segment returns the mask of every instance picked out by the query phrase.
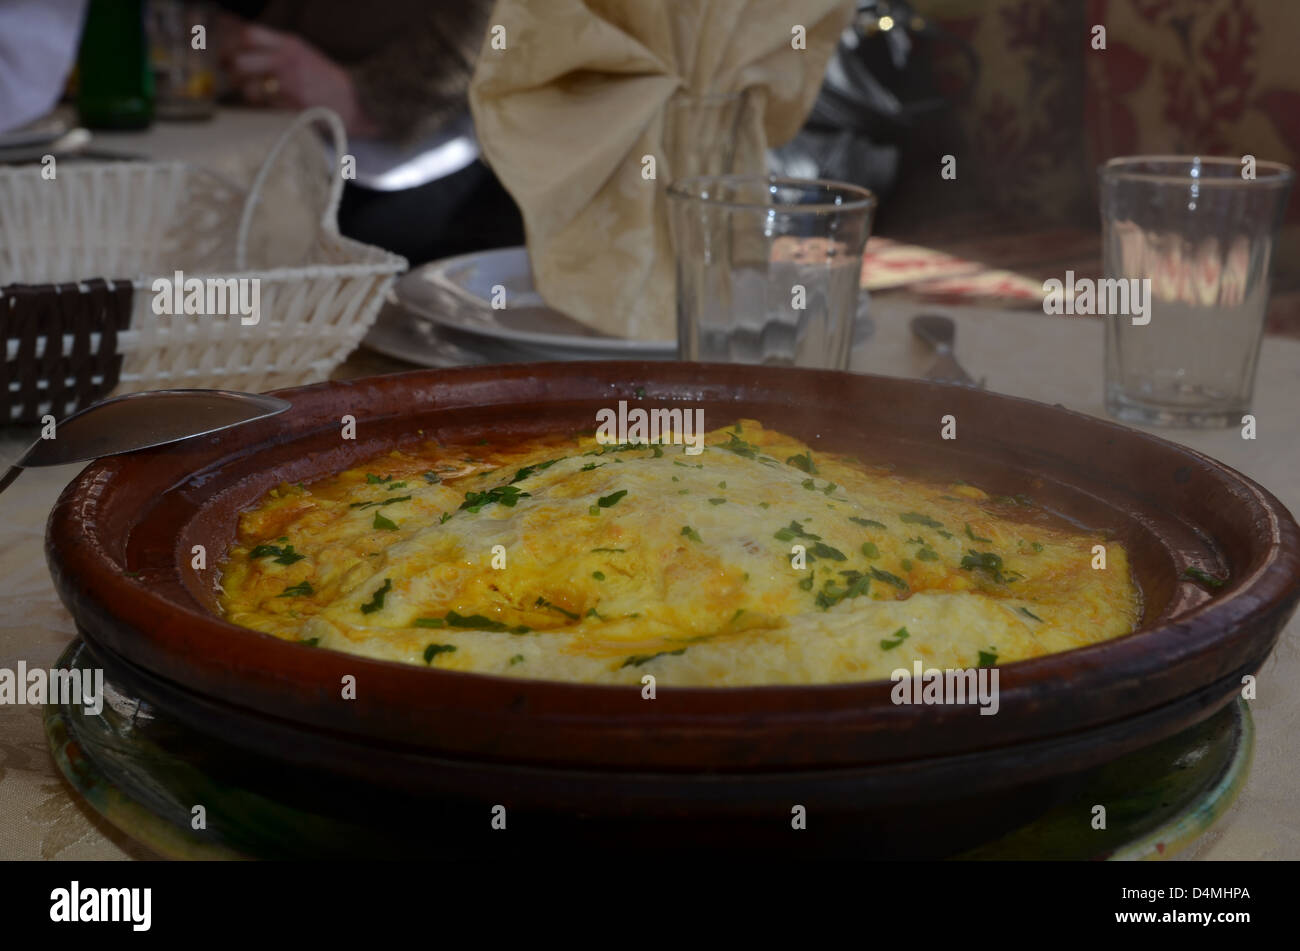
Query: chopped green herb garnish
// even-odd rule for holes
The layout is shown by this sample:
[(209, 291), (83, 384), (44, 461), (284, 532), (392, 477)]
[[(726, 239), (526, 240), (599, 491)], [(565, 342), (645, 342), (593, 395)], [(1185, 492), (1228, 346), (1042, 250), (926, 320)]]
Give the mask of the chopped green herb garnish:
[(436, 473), (431, 470), (422, 473), (422, 477), (430, 484), (437, 484), (441, 482), (440, 478)]
[(603, 548), (594, 548), (590, 550), (593, 552), (624, 553), (626, 550), (622, 548)]
[(429, 644), (425, 649), (423, 655), (426, 664), (431, 664), (434, 657), (441, 653), (453, 652), (457, 649), (454, 645), (436, 644)]
[(921, 561), (933, 561), (938, 560), (939, 557), (937, 553), (931, 549), (927, 548), (921, 548), (916, 554), (917, 559)]
[(573, 620), (579, 620), (580, 616), (548, 601), (547, 599), (539, 596), (535, 602), (535, 606), (553, 610)]
[(372, 525), (373, 529), (393, 530), (397, 530), (398, 526), (393, 522), (384, 516), (378, 511), (376, 511)]
[(660, 657), (668, 655), (675, 656), (680, 656), (685, 652), (686, 648), (684, 647), (679, 649), (671, 651), (662, 651), (652, 655), (635, 655), (626, 659), (619, 669), (631, 666), (641, 666)]
[(987, 543), (991, 542), (991, 539), (980, 537), (974, 534), (969, 523), (965, 523), (965, 532), (968, 538), (976, 542), (980, 542)]
[(315, 593), (309, 582), (305, 581), (286, 587), (278, 597), (297, 597), (310, 596)]
[(375, 591), (370, 601), (361, 605), (360, 609), (363, 614), (369, 614), (381, 610), (384, 606), (385, 595), (392, 589), (391, 579), (385, 578), (382, 586)]
[(865, 518), (850, 516), (849, 519), (850, 521), (863, 526), (885, 530), (887, 525), (874, 520)]
[(443, 524), (451, 518), (453, 513), (449, 512), (445, 512), (440, 515), (439, 523)]
[(512, 666), (524, 662), (525, 658), (522, 654), (516, 654), (510, 658), (509, 664)]
[(1016, 608), (1020, 613), (1032, 619), (1041, 623), (1043, 619), (1039, 617), (1023, 606)]
[(881, 639), (880, 644), (882, 650), (889, 650), (898, 647), (903, 641), (909, 637), (906, 627), (902, 627), (893, 634), (893, 640)]
[(818, 474), (818, 470), (811, 456), (810, 452), (806, 451), (803, 453), (787, 458), (786, 463), (795, 467), (811, 475)]
[(599, 449), (587, 452), (582, 455), (587, 456), (596, 456), (603, 455), (607, 453), (615, 453), (636, 450), (641, 450), (645, 448), (645, 444), (638, 442), (628, 442), (624, 443), (613, 443), (604, 445)]
[(312, 637), (300, 640), (299, 643), (308, 646), (314, 647), (318, 645), (320, 638), (318, 637)]
[(814, 478), (809, 478), (802, 481), (801, 485), (805, 490), (816, 491), (816, 484)]
[(447, 626), (462, 628), (495, 632), (507, 631), (513, 634), (522, 634), (529, 633), (531, 629), (524, 626), (509, 627), (509, 626), (481, 615), (463, 616), (454, 611), (449, 611), (445, 618)]
[(411, 495), (399, 497), (391, 497), (386, 499), (363, 502), (357, 502), (351, 503), (349, 507), (363, 509), (373, 507), (379, 507), (411, 500)]
[(787, 541), (792, 540), (797, 537), (816, 541), (820, 540), (821, 536), (805, 532), (801, 523), (793, 520), (787, 528), (779, 529), (773, 536), (778, 540)]
[(719, 447), (720, 448), (729, 451), (746, 458), (757, 458), (759, 453), (758, 447), (741, 439), (734, 433), (729, 433), (729, 439), (728, 443)]
[(813, 585), (814, 583), (815, 571), (810, 570), (808, 575), (799, 582), (799, 587), (804, 590), (812, 590)]
[(982, 570), (988, 573), (996, 583), (1001, 584), (1016, 580), (1021, 576), (1014, 572), (1004, 572), (1002, 557), (996, 553), (986, 552), (982, 553), (974, 550), (968, 550), (970, 554), (963, 556), (960, 567), (965, 570)]
[(365, 478), (367, 484), (382, 484), (391, 483), (394, 477), (391, 475), (380, 477), (373, 473), (366, 473)]
[(541, 471), (561, 461), (562, 460), (558, 458), (549, 460), (518, 469), (513, 478), (509, 480), (509, 484), (514, 484), (530, 477), (537, 472)]
[(854, 571), (843, 571), (839, 573), (845, 577), (845, 586), (841, 587), (832, 580), (825, 582), (822, 589), (817, 596), (815, 602), (819, 608), (826, 610), (843, 600), (850, 599), (865, 595), (869, 592), (870, 578), (860, 572)]
[(619, 490), (609, 495), (598, 498), (597, 505), (601, 508), (608, 508), (618, 503), (623, 497), (627, 495), (627, 490)]
[(727, 486), (726, 482), (725, 481), (721, 481), (717, 484), (717, 488), (725, 490)]
[(460, 508), (475, 513), (479, 511), (485, 506), (492, 503), (498, 503), (507, 507), (514, 507), (520, 498), (532, 497), (530, 493), (520, 491), (517, 487), (510, 485), (504, 485), (495, 487), (483, 492), (468, 492)]
[(862, 545), (861, 550), (864, 555), (869, 558), (878, 558), (880, 553), (877, 546), (872, 542), (867, 542)]
[(581, 467), (580, 471), (591, 471), (603, 466), (607, 464), (589, 463)]
[(1183, 577), (1188, 579), (1197, 581), (1203, 585), (1212, 589), (1218, 589), (1223, 587), (1228, 582), (1226, 578), (1221, 579), (1213, 576), (1201, 569), (1196, 567), (1189, 567), (1183, 571)]
[(912, 524), (920, 524), (930, 528), (939, 529), (944, 527), (942, 523), (925, 515), (918, 513), (905, 513), (899, 516), (901, 522)]
[(996, 649), (992, 648), (988, 651), (982, 650), (978, 652), (978, 666), (981, 668), (993, 666), (996, 662), (998, 657)]
[(702, 539), (696, 530), (689, 526), (684, 526), (682, 529), (680, 534), (696, 542), (702, 542)]
[(440, 628), (444, 627), (446, 623), (443, 618), (435, 617), (418, 617), (413, 622), (413, 626), (423, 628)]
[(818, 541), (807, 550), (810, 557), (827, 558), (837, 561), (843, 561), (847, 559), (844, 553), (833, 547)]
[(598, 570), (592, 573), (592, 576), (595, 580), (602, 581), (606, 580), (606, 577), (604, 573)]
[(727, 500), (724, 498), (709, 498), (708, 502), (713, 505), (718, 505), (726, 503)]
[(906, 581), (891, 573), (872, 566), (869, 569), (871, 576), (875, 579), (892, 585), (901, 590), (905, 590), (909, 587)]
[(253, 548), (249, 556), (253, 558), (274, 556), (273, 561), (278, 564), (287, 565), (292, 564), (305, 558), (306, 556), (296, 552), (293, 545), (289, 544), (282, 547), (268, 544), (262, 544)]

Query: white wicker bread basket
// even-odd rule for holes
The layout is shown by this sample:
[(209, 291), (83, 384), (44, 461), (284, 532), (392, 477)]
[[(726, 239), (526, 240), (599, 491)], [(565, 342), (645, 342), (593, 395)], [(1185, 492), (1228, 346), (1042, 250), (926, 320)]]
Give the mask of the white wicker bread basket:
[[(247, 192), (211, 173), (182, 163), (128, 162), (60, 165), (53, 180), (43, 179), (40, 165), (0, 170), (0, 339), (0, 423), (37, 420), (47, 412), (59, 417), (106, 395), (152, 389), (208, 387), (258, 391), (323, 380), (357, 345), (372, 324), (389, 285), (406, 264), (404, 258), (338, 235), (335, 217), (343, 185), (337, 158), (346, 148), (341, 122), (329, 109), (310, 109), (299, 115), (273, 147)], [(310, 246), (296, 266), (248, 269), (249, 230), (271, 168), (293, 134), (313, 122), (323, 122), (332, 134), (336, 153), (325, 210)], [(260, 318), (253, 324), (235, 314), (172, 315), (156, 312), (155, 279), (172, 279), (178, 270), (187, 278), (245, 278), (259, 281)], [(129, 314), (112, 315), (113, 301), (124, 302), (123, 280), (131, 284)]]

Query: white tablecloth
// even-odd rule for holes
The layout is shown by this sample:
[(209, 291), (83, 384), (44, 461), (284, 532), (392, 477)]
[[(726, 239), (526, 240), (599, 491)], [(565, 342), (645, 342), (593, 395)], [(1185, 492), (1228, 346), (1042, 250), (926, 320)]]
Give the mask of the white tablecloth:
[[(1300, 858), (1300, 692), (1293, 687), (1300, 679), (1299, 623), (1293, 621), (1259, 677), (1258, 699), (1251, 703), (1258, 732), (1253, 770), (1235, 809), (1201, 842), (1196, 854), (1214, 858)], [(1102, 324), (1085, 318), (1048, 318), (1037, 312), (926, 308), (951, 314), (958, 323), (958, 356), (973, 376), (986, 378), (990, 389), (1102, 415)], [(38, 708), (0, 705), (0, 858), (114, 858), (141, 852), (72, 797), (47, 753)], [(44, 520), (57, 494), (80, 467), (28, 472), (0, 497), (0, 667), (51, 665), (73, 635), (72, 622), (54, 594), (42, 555)], [(1265, 341), (1255, 405), (1258, 439), (1242, 440), (1238, 430), (1154, 432), (1214, 456), (1261, 482), (1294, 511), (1300, 511), (1300, 342), (1271, 337)], [(876, 333), (855, 351), (855, 370), (890, 375), (922, 375), (932, 358), (924, 347), (911, 339), (906, 320), (917, 308), (901, 299), (878, 298), (875, 303)], [(11, 434), (0, 441), (0, 455), (11, 460), (20, 449)]]

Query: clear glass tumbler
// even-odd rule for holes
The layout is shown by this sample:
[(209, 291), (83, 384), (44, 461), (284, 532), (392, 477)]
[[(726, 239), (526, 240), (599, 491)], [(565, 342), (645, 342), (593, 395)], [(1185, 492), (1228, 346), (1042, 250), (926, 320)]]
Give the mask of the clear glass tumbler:
[(877, 202), (873, 193), (857, 186), (828, 181), (770, 177), (704, 176), (675, 181), (667, 190), (677, 278), (678, 353), (681, 360), (748, 363), (848, 369), (859, 294), (862, 255)]
[(1269, 293), (1269, 272), (1275, 241), (1294, 175), (1285, 165), (1260, 161), (1251, 166), (1239, 158), (1183, 157), (1134, 157), (1113, 159), (1099, 168), (1105, 277), (1130, 281), (1130, 287), (1145, 289), (1146, 314), (1107, 316), (1105, 359), (1105, 397), (1107, 412), (1119, 419), (1147, 424), (1200, 428), (1240, 425), (1242, 415), (1249, 412)]
[(706, 175), (765, 174), (765, 151), (761, 136), (761, 113), (746, 90), (734, 93), (694, 96), (678, 93), (669, 100), (664, 111), (663, 142), (668, 174), (663, 179), (671, 181)]

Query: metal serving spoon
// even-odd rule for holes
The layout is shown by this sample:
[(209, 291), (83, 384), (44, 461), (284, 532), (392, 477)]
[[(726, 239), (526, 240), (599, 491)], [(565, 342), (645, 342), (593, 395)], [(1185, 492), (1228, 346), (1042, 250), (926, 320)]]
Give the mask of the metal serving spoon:
[(8, 487), (26, 468), (62, 465), (154, 447), (209, 434), (281, 413), (292, 406), (289, 402), (270, 396), (222, 390), (194, 389), (174, 389), (135, 393), (102, 401), (82, 409), (56, 424), (53, 438), (39, 438), (0, 478), (0, 492)]
[(955, 324), (950, 318), (940, 315), (929, 314), (914, 316), (911, 321), (911, 328), (915, 336), (929, 344), (938, 358), (925, 376), (929, 380), (972, 386), (981, 386), (960, 365), (954, 356)]

